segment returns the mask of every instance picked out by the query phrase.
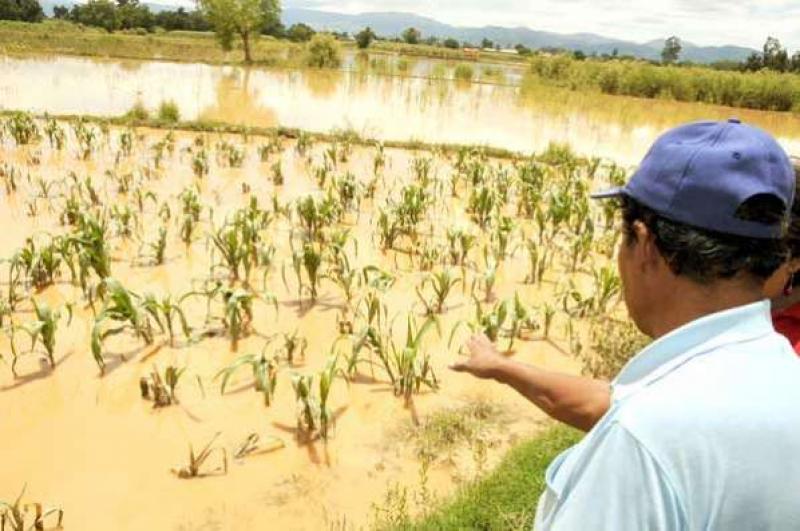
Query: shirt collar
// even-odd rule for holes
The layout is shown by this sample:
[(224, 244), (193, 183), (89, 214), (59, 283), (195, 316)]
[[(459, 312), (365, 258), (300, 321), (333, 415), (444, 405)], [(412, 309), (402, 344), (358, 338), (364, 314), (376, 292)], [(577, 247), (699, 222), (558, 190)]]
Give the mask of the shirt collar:
[(737, 307), (702, 317), (680, 327), (656, 340), (630, 360), (623, 368), (612, 384), (615, 389), (615, 396), (618, 388), (637, 387), (647, 384), (661, 377), (689, 359), (695, 356), (724, 345), (749, 340), (774, 332), (770, 312), (771, 303), (768, 299), (751, 304)]

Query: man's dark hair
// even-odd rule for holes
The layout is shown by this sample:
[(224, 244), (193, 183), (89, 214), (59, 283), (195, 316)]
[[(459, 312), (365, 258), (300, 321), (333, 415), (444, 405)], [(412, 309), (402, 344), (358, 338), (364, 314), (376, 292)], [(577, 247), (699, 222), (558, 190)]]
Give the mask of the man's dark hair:
[[(642, 221), (654, 236), (656, 246), (674, 274), (688, 278), (699, 283), (706, 283), (721, 279), (730, 279), (742, 274), (751, 276), (763, 281), (770, 277), (790, 257), (788, 240), (776, 240), (753, 238), (724, 234), (695, 227), (668, 219), (630, 197), (622, 197), (621, 202), (624, 235), (626, 243), (634, 243), (636, 236), (633, 227), (635, 221)], [(771, 196), (758, 196), (752, 201), (748, 200), (740, 211), (741, 217), (757, 222), (770, 223), (783, 218), (784, 204)]]

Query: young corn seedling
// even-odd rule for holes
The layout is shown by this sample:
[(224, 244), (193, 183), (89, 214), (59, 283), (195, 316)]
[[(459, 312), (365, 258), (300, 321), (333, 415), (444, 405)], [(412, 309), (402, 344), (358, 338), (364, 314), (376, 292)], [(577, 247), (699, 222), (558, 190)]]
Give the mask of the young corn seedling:
[(253, 317), (253, 303), (254, 295), (241, 289), (226, 289), (222, 291), (222, 297), (225, 305), (223, 325), (228, 332), (231, 339), (233, 351), (237, 349), (239, 339), (249, 334)]
[(518, 293), (515, 293), (511, 315), (511, 328), (509, 336), (509, 340), (508, 351), (512, 349), (516, 339), (523, 339), (526, 333), (531, 333), (536, 331), (541, 327), (533, 315), (533, 310), (523, 303), (520, 298)]
[(482, 229), (486, 229), (495, 211), (498, 206), (497, 202), (496, 193), (490, 187), (483, 185), (473, 191), (468, 201), (467, 212), (471, 214), (472, 218)]
[(593, 272), (594, 290), (592, 310), (596, 315), (601, 315), (606, 313), (609, 305), (612, 303), (613, 299), (619, 295), (621, 291), (621, 281), (613, 267), (605, 266)]
[(473, 297), (478, 289), (483, 290), (483, 302), (491, 302), (495, 297), (494, 292), (494, 288), (497, 279), (498, 265), (494, 258), (489, 255), (487, 249), (484, 249), (484, 254), (485, 266), (479, 275), (477, 275), (473, 281), (471, 288), (471, 292)]
[(141, 396), (146, 400), (152, 400), (155, 408), (167, 407), (179, 403), (175, 391), (175, 390), (181, 378), (185, 372), (186, 368), (180, 368), (170, 365), (165, 370), (163, 376), (159, 373), (158, 369), (154, 367), (149, 376), (141, 378), (139, 383)]
[(263, 394), (265, 406), (269, 407), (273, 401), (277, 379), (277, 361), (274, 357), (266, 355), (266, 344), (264, 349), (260, 355), (251, 354), (240, 357), (231, 364), (217, 373), (215, 379), (221, 378), (220, 393), (224, 394), (227, 385), (230, 379), (237, 370), (243, 367), (249, 367), (251, 371), (256, 391)]
[(438, 389), (438, 381), (430, 361), (430, 356), (423, 351), (422, 342), (425, 336), (434, 326), (439, 327), (438, 320), (431, 318), (427, 319), (421, 327), (417, 328), (416, 322), (413, 315), (408, 315), (405, 345), (399, 346), (392, 342), (390, 362), (392, 369), (389, 375), (392, 380), (395, 395), (404, 397), (406, 401), (410, 401), (412, 394), (419, 393), (423, 385), (433, 390)]
[[(19, 531), (44, 530), (46, 520), (50, 515), (55, 515), (56, 524), (50, 529), (62, 529), (64, 512), (62, 508), (52, 507), (45, 508), (41, 503), (35, 502), (22, 504), (22, 499), (27, 487), (23, 487), (22, 491), (13, 503), (0, 501), (0, 531), (5, 531), (7, 523), (10, 531)], [(27, 517), (28, 513), (32, 513), (32, 518)]]
[(317, 393), (314, 393), (314, 375), (294, 375), (292, 383), (297, 403), (297, 419), (298, 433), (309, 441), (316, 432), (326, 441), (329, 436), (333, 421), (333, 414), (328, 404), (331, 390), (337, 377), (345, 378), (344, 371), (338, 367), (338, 357), (332, 356), (328, 361), (324, 369), (318, 373), (317, 378), (319, 383)]
[(197, 178), (202, 178), (208, 175), (209, 171), (209, 165), (207, 152), (203, 149), (201, 149), (195, 153), (192, 159), (192, 170), (194, 174)]
[(543, 336), (547, 341), (550, 337), (550, 332), (554, 318), (557, 312), (557, 309), (549, 303), (545, 303), (542, 308), (543, 330)]
[(282, 354), (290, 365), (294, 365), (296, 356), (305, 358), (306, 350), (309, 343), (305, 337), (300, 336), (296, 329), (293, 333), (281, 333), (282, 344), (278, 354)]
[(194, 294), (190, 293), (185, 295), (173, 302), (171, 295), (165, 295), (159, 299), (154, 295), (149, 293), (144, 295), (142, 305), (145, 310), (155, 320), (162, 332), (168, 332), (170, 346), (174, 346), (175, 332), (175, 319), (177, 318), (179, 324), (182, 332), (187, 340), (191, 338), (191, 328), (182, 307), (182, 302), (187, 298)]
[(497, 342), (503, 332), (503, 327), (509, 316), (507, 301), (498, 302), (492, 309), (487, 312), (483, 309), (480, 301), (475, 299), (476, 308), (475, 319), (471, 322), (459, 321), (453, 328), (450, 335), (448, 346), (451, 347), (456, 334), (463, 325), (467, 326), (473, 334), (478, 333), (482, 333), (493, 343)]
[[(188, 465), (177, 469), (172, 469), (172, 472), (178, 477), (182, 479), (188, 479), (202, 477), (214, 474), (227, 474), (228, 468), (228, 464), (227, 451), (221, 447), (213, 447), (214, 443), (221, 433), (217, 433), (206, 445), (200, 452), (196, 453), (190, 443), (189, 461)], [(221, 464), (207, 472), (203, 472), (203, 467), (208, 459), (215, 454), (221, 455)]]
[[(40, 303), (33, 299), (34, 312), (36, 317), (34, 321), (24, 324), (20, 328), (29, 334), (31, 341), (31, 345), (30, 350), (33, 351), (36, 347), (37, 342), (40, 338), (46, 353), (49, 364), (51, 369), (55, 369), (56, 365), (55, 358), (55, 351), (56, 335), (58, 324), (62, 317), (61, 310), (54, 310), (45, 303)], [(71, 324), (73, 312), (72, 304), (65, 305), (67, 313), (67, 327)], [(16, 375), (15, 368), (17, 357), (15, 353), (11, 371)], [(12, 351), (16, 350), (12, 342)]]
[(60, 151), (63, 149), (66, 140), (64, 130), (54, 118), (48, 118), (44, 130), (49, 142), (51, 148)]
[(167, 228), (163, 226), (159, 228), (158, 237), (153, 241), (144, 243), (138, 254), (138, 259), (143, 263), (151, 265), (163, 265), (166, 257), (167, 237)]
[(83, 118), (82, 118), (72, 124), (74, 134), (78, 142), (79, 150), (79, 156), (84, 160), (88, 160), (91, 156), (95, 145), (98, 139), (98, 131)]
[(282, 186), (284, 183), (284, 176), (282, 168), (281, 160), (277, 160), (271, 167), (272, 175), (272, 181), (275, 186)]
[[(312, 303), (316, 301), (318, 293), (318, 288), (322, 275), (320, 270), (322, 263), (322, 255), (317, 246), (311, 243), (304, 243), (302, 250), (293, 252), (292, 259), (292, 266), (297, 279), (298, 289), (298, 297), (302, 298), (304, 290), (308, 293)], [(284, 285), (288, 287), (284, 268), (282, 273)], [(305, 271), (305, 281), (303, 274)]]
[(465, 266), (468, 260), (469, 254), (471, 250), (477, 242), (477, 236), (463, 228), (450, 228), (447, 232), (448, 250), (450, 257), (451, 265)]
[[(91, 337), (91, 352), (102, 374), (105, 369), (105, 361), (102, 354), (103, 341), (109, 336), (119, 334), (129, 330), (133, 331), (135, 335), (149, 345), (153, 343), (154, 337), (151, 319), (153, 308), (147, 309), (141, 302), (141, 297), (126, 289), (116, 280), (112, 278), (108, 278), (103, 281), (103, 289), (106, 294), (106, 300), (102, 309), (95, 319)], [(106, 326), (109, 321), (115, 323), (116, 327), (110, 329)]]
[(419, 298), (425, 307), (428, 315), (443, 313), (445, 308), (446, 300), (456, 286), (464, 280), (457, 277), (449, 270), (446, 269), (437, 273), (432, 273), (424, 279), (421, 285), (416, 288), (416, 292)]

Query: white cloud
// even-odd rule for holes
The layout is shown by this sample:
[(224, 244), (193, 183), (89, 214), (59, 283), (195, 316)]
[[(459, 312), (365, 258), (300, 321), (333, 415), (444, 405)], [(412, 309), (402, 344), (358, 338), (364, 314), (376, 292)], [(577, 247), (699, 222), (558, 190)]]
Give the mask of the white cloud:
[(498, 0), (492, 1), (462, 0), (290, 0), (284, 3), (288, 7), (307, 7), (346, 13), (356, 13), (372, 11), (405, 11), (431, 17), (445, 23), (467, 26), (499, 25), (504, 26), (526, 26), (534, 29), (565, 33), (589, 32), (621, 39), (642, 42), (675, 34), (685, 40), (701, 45), (734, 44), (760, 48), (768, 36), (775, 36), (792, 51), (800, 49), (800, 0), (663, 0), (655, 5), (642, 2), (634, 3), (627, 0), (530, 0), (526, 1)]

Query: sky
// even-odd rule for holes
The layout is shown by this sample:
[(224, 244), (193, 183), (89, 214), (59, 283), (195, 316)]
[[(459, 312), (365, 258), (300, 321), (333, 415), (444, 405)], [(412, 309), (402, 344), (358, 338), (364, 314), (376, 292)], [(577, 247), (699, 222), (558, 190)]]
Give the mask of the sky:
[(661, 39), (674, 34), (684, 40), (700, 45), (736, 44), (760, 49), (768, 36), (775, 36), (792, 52), (800, 49), (800, 0), (661, 0), (654, 2), (613, 0), (371, 0), (283, 0), (284, 7), (302, 7), (346, 13), (357, 13), (373, 11), (402, 11), (430, 17), (448, 24), (464, 26), (496, 25), (509, 27), (524, 26), (534, 29), (564, 33), (576, 33), (585, 32), (637, 42)]

